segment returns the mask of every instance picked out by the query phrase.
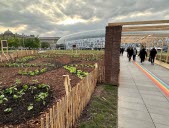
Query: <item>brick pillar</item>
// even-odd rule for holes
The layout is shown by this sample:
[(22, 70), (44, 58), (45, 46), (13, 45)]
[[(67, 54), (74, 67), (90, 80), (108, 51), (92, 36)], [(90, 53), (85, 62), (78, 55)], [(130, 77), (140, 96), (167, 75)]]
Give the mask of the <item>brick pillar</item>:
[(119, 58), (120, 50), (121, 38), (122, 26), (107, 26), (106, 29), (105, 46), (105, 61), (104, 59), (105, 67), (105, 83), (110, 84), (117, 85), (118, 87), (119, 83), (118, 85), (119, 79), (119, 74), (120, 62)]

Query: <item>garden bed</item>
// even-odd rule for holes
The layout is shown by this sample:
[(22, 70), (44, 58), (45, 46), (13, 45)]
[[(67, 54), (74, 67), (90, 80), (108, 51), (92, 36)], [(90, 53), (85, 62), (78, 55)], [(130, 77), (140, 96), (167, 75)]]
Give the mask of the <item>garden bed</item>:
[[(94, 69), (94, 63), (99, 62), (100, 58), (88, 55), (87, 56), (83, 55), (83, 59), (79, 54), (78, 56), (66, 55), (62, 55), (54, 53), (50, 54), (46, 53), (41, 54), (36, 56), (27, 60), (23, 59), (20, 61), (1, 63), (0, 72), (0, 89), (2, 93), (0, 95), (2, 96), (0, 100), (5, 97), (6, 98), (0, 105), (1, 110), (0, 111), (0, 115), (2, 115), (0, 119), (0, 127), (7, 125), (11, 125), (23, 124), (29, 121), (30, 125), (28, 126), (33, 127), (32, 124), (36, 124), (36, 125), (40, 124), (39, 120), (37, 119), (39, 115), (46, 111), (64, 95), (65, 95), (65, 89), (63, 85), (63, 75), (69, 75), (71, 80), (71, 85), (72, 87), (81, 81), (82, 78)], [(45, 104), (43, 101), (39, 102), (36, 99), (37, 95), (40, 95), (41, 92), (45, 93), (43, 89), (36, 89), (32, 94), (30, 90), (24, 92), (23, 96), (15, 100), (14, 95), (21, 91), (24, 85), (27, 85), (29, 88), (34, 87), (38, 88), (39, 84), (49, 85), (48, 95), (45, 99)], [(5, 90), (12, 87), (16, 87), (16, 90), (10, 94), (5, 94)], [(40, 71), (45, 68), (47, 69), (43, 72)], [(28, 108), (33, 108), (29, 111)], [(31, 76), (30, 71), (33, 72)]]

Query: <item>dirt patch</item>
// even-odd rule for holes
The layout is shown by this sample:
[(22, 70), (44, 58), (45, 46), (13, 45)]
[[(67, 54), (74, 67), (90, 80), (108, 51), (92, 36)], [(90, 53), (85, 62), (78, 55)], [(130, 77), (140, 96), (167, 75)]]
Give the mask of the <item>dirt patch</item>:
[[(60, 56), (54, 55), (55, 56), (50, 56), (50, 58), (43, 58), (36, 56), (36, 59), (32, 60), (29, 61), (29, 60), (22, 64), (47, 64), (42, 66), (50, 69), (43, 73), (36, 75), (32, 76), (26, 75), (22, 75), (18, 74), (19, 70), (32, 70), (41, 69), (42, 67), (29, 67), (24, 66), (24, 68), (21, 63), (15, 67), (16, 66), (6, 67), (6, 63), (2, 63), (0, 66), (0, 89), (2, 90), (10, 87), (16, 84), (16, 80), (20, 81), (22, 85), (35, 85), (39, 83), (48, 85), (50, 86), (49, 97), (46, 98), (46, 102), (44, 106), (42, 101), (38, 103), (33, 101), (33, 98), (34, 100), (36, 94), (31, 94), (31, 92), (25, 93), (20, 102), (16, 102), (15, 100), (4, 101), (5, 105), (3, 104), (0, 105), (1, 110), (0, 111), (1, 118), (0, 121), (0, 127), (11, 124), (18, 124), (22, 123), (24, 128), (28, 126), (31, 127), (39, 127), (35, 124), (40, 124), (38, 117), (41, 113), (46, 111), (47, 110), (63, 96), (65, 95), (65, 89), (63, 85), (64, 81), (63, 80), (63, 75), (69, 75), (71, 80), (71, 87), (76, 86), (76, 84), (80, 82), (81, 79), (75, 74), (70, 73), (69, 71), (63, 68), (64, 65), (77, 64), (77, 69), (84, 71), (89, 73), (90, 72), (94, 69), (94, 67), (86, 66), (78, 66), (81, 65), (94, 65), (94, 63), (98, 61), (93, 60), (91, 61), (87, 60), (83, 60), (80, 58), (72, 58), (71, 56), (67, 55), (58, 55)], [(34, 108), (31, 112), (27, 110), (28, 105), (32, 102), (34, 104)], [(4, 113), (5, 108), (10, 108), (10, 105), (13, 113)], [(47, 67), (49, 63), (53, 65), (55, 65), (51, 67)], [(12, 99), (12, 95), (11, 97), (7, 95), (6, 97), (9, 99)], [(28, 121), (30, 123), (25, 125), (23, 124)], [(37, 93), (41, 93), (38, 91), (37, 89)], [(46, 57), (49, 55), (45, 56)], [(5, 62), (8, 63), (10, 62)]]
[[(0, 105), (0, 114), (1, 116), (0, 121), (0, 125), (5, 124), (19, 124), (24, 122), (29, 119), (37, 117), (40, 113), (41, 112), (43, 112), (47, 107), (48, 106), (52, 104), (53, 98), (52, 94), (52, 90), (48, 90), (47, 88), (37, 88), (40, 86), (36, 85), (26, 85), (25, 83), (25, 86), (22, 85), (10, 87), (11, 88), (3, 88), (0, 93), (1, 93), (0, 97), (0, 101), (2, 101)], [(22, 87), (26, 87), (25, 89)], [(3, 95), (3, 99), (2, 97)]]

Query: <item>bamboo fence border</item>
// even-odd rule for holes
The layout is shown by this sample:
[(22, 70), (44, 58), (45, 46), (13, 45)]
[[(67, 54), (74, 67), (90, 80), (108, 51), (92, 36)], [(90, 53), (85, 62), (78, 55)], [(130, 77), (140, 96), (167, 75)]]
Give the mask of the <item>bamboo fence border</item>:
[(6, 61), (13, 60), (17, 58), (29, 55), (33, 55), (38, 53), (38, 51), (36, 50), (19, 50), (21, 51), (16, 51), (10, 54), (6, 54), (6, 56), (2, 56), (4, 55), (0, 54), (0, 62)]
[(40, 128), (69, 128), (73, 126), (78, 118), (79, 118), (81, 113), (89, 101), (91, 97), (91, 96), (94, 91), (97, 81), (102, 82), (104, 78), (102, 65), (99, 68), (98, 64), (95, 64), (95, 69), (84, 78), (78, 84), (72, 88), (71, 88), (69, 75), (64, 75), (64, 83), (66, 94), (66, 95), (61, 98), (53, 107), (49, 109), (49, 112), (48, 112), (43, 115), (41, 115), (40, 122), (41, 120), (41, 124)]
[[(96, 63), (95, 65), (95, 69), (91, 72), (76, 85), (77, 86), (72, 87), (71, 88), (69, 75), (63, 75), (64, 82), (63, 84), (65, 88), (66, 94), (55, 103), (52, 107), (47, 110), (47, 112), (41, 114), (38, 118), (38, 119), (40, 122), (41, 123), (34, 126), (32, 127), (41, 128), (69, 128), (73, 127), (77, 119), (80, 117), (81, 113), (86, 106), (90, 100), (91, 96), (94, 91), (97, 82), (101, 84), (104, 80), (104, 68), (103, 64), (104, 64), (102, 60), (102, 63)], [(12, 128), (17, 128), (30, 127), (29, 125), (29, 123), (31, 120), (23, 124), (12, 126)], [(8, 126), (4, 126), (5, 128)]]

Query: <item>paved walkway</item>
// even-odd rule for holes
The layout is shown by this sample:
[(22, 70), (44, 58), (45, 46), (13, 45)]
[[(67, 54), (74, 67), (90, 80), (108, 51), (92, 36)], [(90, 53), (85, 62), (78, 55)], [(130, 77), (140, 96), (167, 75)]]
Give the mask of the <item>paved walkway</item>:
[[(169, 70), (157, 65), (151, 65), (149, 61), (148, 63), (147, 61), (142, 64), (140, 64), (138, 56), (137, 59), (138, 61), (135, 63), (132, 62), (134, 61), (128, 62), (126, 55), (122, 55), (124, 56), (120, 56), (120, 83), (118, 91), (118, 127), (121, 128), (169, 128), (169, 99), (167, 95), (161, 89), (164, 87), (161, 87), (156, 84), (151, 80), (153, 80), (151, 76), (151, 75), (159, 81), (165, 86), (169, 85)], [(150, 72), (147, 74), (151, 74), (149, 78), (144, 71)]]

